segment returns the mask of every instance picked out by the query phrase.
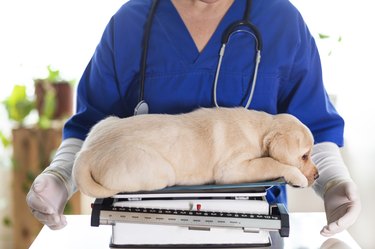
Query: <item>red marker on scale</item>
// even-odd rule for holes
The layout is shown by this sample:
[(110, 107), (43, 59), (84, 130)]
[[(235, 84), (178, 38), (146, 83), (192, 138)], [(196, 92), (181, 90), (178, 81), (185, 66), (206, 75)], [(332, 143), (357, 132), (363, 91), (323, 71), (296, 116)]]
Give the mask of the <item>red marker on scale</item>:
[(201, 204), (197, 204), (196, 207), (197, 211), (200, 211), (201, 209)]

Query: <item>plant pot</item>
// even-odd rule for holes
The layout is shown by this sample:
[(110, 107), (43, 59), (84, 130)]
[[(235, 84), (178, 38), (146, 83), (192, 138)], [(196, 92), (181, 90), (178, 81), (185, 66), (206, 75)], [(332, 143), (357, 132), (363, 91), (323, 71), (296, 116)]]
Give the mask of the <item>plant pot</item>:
[(72, 114), (73, 110), (73, 90), (71, 85), (68, 81), (63, 81), (51, 83), (45, 80), (40, 80), (35, 80), (35, 82), (36, 107), (40, 117), (44, 114), (45, 97), (48, 92), (54, 94), (55, 106), (51, 119), (55, 120), (60, 119), (66, 118)]

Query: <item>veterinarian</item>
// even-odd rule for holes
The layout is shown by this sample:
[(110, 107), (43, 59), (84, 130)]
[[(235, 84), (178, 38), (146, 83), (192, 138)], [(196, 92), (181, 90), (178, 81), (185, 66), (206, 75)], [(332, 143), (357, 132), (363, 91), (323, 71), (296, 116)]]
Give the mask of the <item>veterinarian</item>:
[[(218, 0), (161, 0), (154, 6), (151, 0), (130, 0), (110, 19), (100, 42), (79, 83), (77, 93), (77, 112), (64, 124), (63, 141), (50, 166), (36, 178), (27, 196), (27, 202), (36, 218), (53, 229), (60, 229), (66, 225), (63, 210), (67, 201), (76, 190), (71, 175), (74, 158), (91, 127), (99, 121), (110, 115), (125, 117), (145, 113), (164, 113), (173, 114), (189, 112), (201, 107), (223, 106), (228, 107), (242, 106), (272, 114), (289, 113), (297, 117), (312, 130), (315, 141), (312, 157), (319, 170), (320, 176), (313, 187), (324, 200), (328, 223), (321, 231), (322, 235), (330, 236), (347, 228), (355, 222), (361, 209), (359, 194), (340, 155), (339, 147), (343, 146), (344, 122), (331, 103), (323, 85), (320, 59), (315, 42), (298, 10), (287, 0), (250, 1)], [(270, 202), (286, 202), (286, 188), (272, 188), (267, 197)]]

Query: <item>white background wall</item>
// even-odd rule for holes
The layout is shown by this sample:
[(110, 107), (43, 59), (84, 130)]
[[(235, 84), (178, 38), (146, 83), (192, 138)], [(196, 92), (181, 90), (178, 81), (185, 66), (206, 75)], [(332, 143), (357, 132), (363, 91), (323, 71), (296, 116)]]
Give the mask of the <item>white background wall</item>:
[[(346, 121), (345, 140), (345, 146), (342, 152), (352, 176), (359, 188), (362, 200), (363, 208), (362, 214), (357, 222), (349, 231), (365, 249), (375, 248), (375, 239), (373, 235), (375, 230), (375, 200), (374, 196), (375, 186), (375, 103), (375, 65), (374, 61), (375, 55), (375, 31), (373, 27), (375, 20), (373, 1), (367, 0), (350, 1), (346, 0), (292, 0), (302, 13), (311, 30), (314, 34), (321, 33), (329, 34), (335, 37), (342, 36), (342, 42), (338, 44), (330, 44), (326, 41), (318, 40), (318, 44), (322, 57), (325, 82), (329, 93), (337, 96), (336, 106)], [(330, 46), (334, 48), (331, 56), (326, 56)], [(307, 200), (301, 199), (299, 203), (303, 203)]]
[[(375, 248), (375, 239), (373, 235), (375, 220), (375, 202), (372, 194), (375, 189), (375, 137), (374, 133), (375, 121), (375, 62), (375, 37), (373, 25), (375, 20), (373, 0), (359, 0), (355, 1), (343, 0), (291, 0), (300, 10), (314, 35), (321, 33), (330, 35), (335, 39), (325, 40), (317, 40), (322, 58), (325, 82), (329, 93), (337, 96), (336, 106), (346, 121), (344, 157), (351, 173), (360, 190), (363, 206), (363, 212), (357, 223), (349, 230), (363, 248)], [(49, 0), (1, 0), (0, 5), (0, 101), (9, 94), (13, 84), (20, 83), (29, 85), (32, 90), (32, 78), (45, 76), (45, 69), (48, 63), (61, 70), (65, 78), (78, 80), (92, 54), (106, 24), (111, 16), (124, 1), (120, 0), (67, 0), (63, 1)], [(293, 190), (290, 199), (291, 211), (322, 210), (322, 204), (319, 199), (310, 196), (311, 190)], [(0, 121), (0, 130), (6, 130), (10, 125)], [(6, 120), (4, 111), (0, 109), (0, 120)], [(342, 36), (342, 42), (336, 44), (334, 40)], [(332, 48), (332, 56), (327, 55)]]

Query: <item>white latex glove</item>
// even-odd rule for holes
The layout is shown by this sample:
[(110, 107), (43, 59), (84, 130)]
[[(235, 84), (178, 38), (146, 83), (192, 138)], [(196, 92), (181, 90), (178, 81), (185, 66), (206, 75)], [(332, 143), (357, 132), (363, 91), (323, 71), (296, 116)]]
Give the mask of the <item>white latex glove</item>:
[(27, 203), (31, 210), (34, 216), (42, 223), (48, 226), (49, 228), (54, 230), (63, 228), (67, 225), (66, 219), (63, 213), (65, 206), (68, 200), (68, 192), (66, 188), (64, 183), (57, 176), (50, 174), (45, 173), (38, 176), (34, 181), (26, 198)]
[(317, 194), (323, 198), (324, 202), (327, 220), (327, 224), (321, 231), (322, 236), (331, 236), (346, 229), (354, 223), (360, 214), (361, 206), (361, 202), (357, 188), (351, 178), (347, 168), (341, 156), (339, 148), (336, 144), (329, 142), (314, 145), (312, 156), (313, 160), (317, 166), (319, 173), (319, 177), (314, 184), (313, 187)]
[(351, 226), (355, 222), (359, 215), (361, 210), (361, 203), (356, 185), (352, 182), (348, 181), (349, 182), (341, 182), (334, 185), (329, 188), (326, 192), (324, 196), (324, 202), (327, 220), (327, 224), (321, 231), (322, 236), (331, 236), (337, 233), (342, 231)]
[(67, 202), (76, 190), (71, 174), (74, 162), (75, 156), (82, 146), (83, 141), (75, 138), (70, 138), (63, 141), (58, 149), (54, 158), (50, 166), (45, 169), (43, 173), (38, 176), (34, 181), (26, 198), (27, 203), (35, 217), (42, 223), (54, 230), (63, 228), (67, 224), (65, 216), (63, 214), (64, 209)]

